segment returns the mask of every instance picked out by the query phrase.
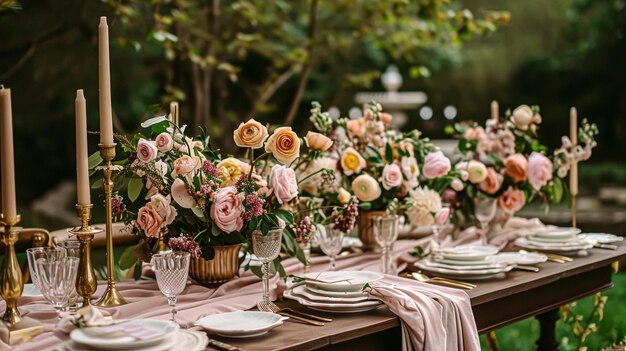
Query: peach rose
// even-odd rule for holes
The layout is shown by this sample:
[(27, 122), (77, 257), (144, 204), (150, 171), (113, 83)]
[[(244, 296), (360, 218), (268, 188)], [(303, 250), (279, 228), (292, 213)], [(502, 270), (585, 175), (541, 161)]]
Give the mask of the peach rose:
[(151, 203), (148, 203), (147, 205), (139, 209), (137, 216), (136, 222), (138, 227), (145, 232), (146, 236), (153, 237), (158, 237), (161, 228), (164, 222), (164, 220), (158, 213)]
[(400, 168), (397, 164), (388, 164), (383, 168), (381, 180), (384, 189), (389, 190), (402, 184), (403, 177), (402, 176), (402, 172)]
[(268, 135), (267, 128), (260, 123), (254, 120), (255, 119), (251, 119), (246, 122), (240, 124), (238, 128), (234, 132), (234, 140), (236, 145), (240, 147), (249, 147), (254, 149), (258, 149), (262, 147), (264, 142)]
[(356, 137), (361, 137), (364, 135), (365, 131), (364, 120), (361, 118), (353, 120), (350, 120), (346, 122), (346, 127), (350, 135)]
[(281, 165), (274, 165), (270, 173), (270, 185), (277, 200), (281, 204), (289, 202), (298, 195), (298, 184), (297, 184), (295, 172), (292, 168)]
[(300, 140), (294, 131), (292, 131), (291, 127), (281, 127), (276, 129), (272, 135), (270, 136), (265, 145), (265, 151), (273, 154), (274, 158), (285, 165), (289, 164), (299, 156), (300, 148)]
[(172, 176), (174, 179), (180, 175), (185, 176), (193, 174), (193, 171), (197, 169), (199, 165), (199, 159), (196, 157), (192, 157), (188, 155), (184, 155), (173, 161), (173, 165)]
[(518, 189), (514, 189), (513, 187), (509, 187), (498, 199), (498, 203), (501, 209), (503, 209), (507, 214), (512, 214), (522, 209), (526, 201), (525, 196), (523, 191)]
[(158, 150), (154, 142), (141, 138), (138, 142), (136, 150), (137, 154), (137, 157), (140, 161), (145, 163), (150, 162), (156, 159), (158, 152)]
[(365, 168), (366, 164), (365, 160), (358, 151), (351, 147), (347, 147), (344, 151), (341, 156), (340, 163), (343, 171), (347, 176), (358, 173)]
[(530, 156), (528, 160), (528, 180), (531, 185), (535, 190), (539, 191), (542, 187), (546, 185), (548, 181), (552, 179), (553, 166), (551, 161), (545, 156), (537, 152), (533, 152)]
[(172, 137), (169, 133), (165, 132), (163, 132), (158, 135), (155, 140), (157, 149), (162, 152), (168, 152), (172, 149), (174, 145), (174, 141)]
[(500, 188), (502, 184), (503, 180), (503, 176), (495, 171), (496, 170), (490, 167), (487, 170), (487, 176), (484, 181), (480, 183), (480, 188), (486, 193), (491, 195), (497, 192)]
[(194, 207), (196, 203), (193, 197), (189, 193), (187, 189), (186, 185), (183, 180), (178, 178), (179, 179), (175, 179), (171, 186), (171, 195), (175, 202), (179, 204), (183, 208), (190, 208)]
[(237, 195), (237, 189), (233, 186), (218, 189), (215, 195), (215, 199), (210, 211), (211, 217), (218, 228), (226, 233), (230, 233), (236, 231), (240, 231), (243, 227), (243, 221), (242, 217), (243, 209), (242, 203)]
[(380, 197), (381, 193), (381, 189), (379, 184), (374, 178), (367, 174), (362, 174), (354, 179), (351, 185), (353, 191), (357, 198), (361, 201), (373, 201)]
[(474, 184), (478, 184), (484, 181), (487, 176), (487, 168), (482, 162), (474, 160), (470, 160), (467, 165), (468, 178), (470, 182)]
[(170, 205), (171, 201), (170, 197), (165, 197), (161, 194), (157, 193), (150, 198), (150, 203), (152, 206), (163, 220), (163, 225), (168, 225), (172, 223), (177, 215), (177, 209)]
[(451, 164), (449, 159), (440, 151), (435, 151), (437, 152), (432, 152), (427, 155), (424, 160), (423, 173), (426, 178), (431, 179), (443, 176), (449, 172), (451, 168)]
[(504, 163), (506, 173), (513, 178), (515, 182), (523, 181), (526, 180), (527, 176), (528, 162), (525, 157), (521, 154), (514, 154), (507, 157)]
[(309, 131), (305, 137), (305, 142), (308, 148), (315, 151), (325, 152), (333, 145), (333, 141), (329, 138), (323, 134)]
[(379, 114), (380, 118), (380, 119), (387, 128), (389, 127), (392, 121), (392, 115), (388, 113), (383, 112)]
[(521, 105), (514, 110), (511, 116), (511, 121), (518, 129), (526, 130), (533, 120), (534, 113), (530, 107), (526, 105)]

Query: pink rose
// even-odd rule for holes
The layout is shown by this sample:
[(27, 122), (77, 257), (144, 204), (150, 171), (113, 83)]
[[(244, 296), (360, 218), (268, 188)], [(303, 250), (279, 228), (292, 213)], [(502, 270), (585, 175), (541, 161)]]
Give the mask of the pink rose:
[(382, 176), (381, 181), (384, 189), (389, 190), (402, 184), (403, 177), (402, 176), (402, 172), (400, 168), (397, 164), (386, 164), (382, 172)]
[(451, 170), (451, 165), (450, 160), (440, 151), (432, 152), (427, 155), (424, 160), (423, 173), (426, 178), (431, 179), (443, 176), (447, 174)]
[(175, 218), (177, 214), (177, 210), (172, 206), (170, 205), (171, 201), (170, 197), (165, 197), (161, 194), (158, 193), (150, 198), (150, 203), (164, 221), (163, 225), (168, 225), (172, 223)]
[(523, 191), (518, 189), (514, 189), (513, 187), (509, 187), (498, 199), (498, 204), (503, 210), (509, 214), (516, 212), (522, 209), (526, 201), (525, 196)]
[(493, 168), (489, 167), (487, 170), (487, 176), (484, 181), (480, 183), (480, 188), (486, 193), (491, 195), (497, 192), (500, 188), (502, 184), (503, 180), (503, 176), (495, 171)]
[(346, 127), (348, 131), (351, 136), (360, 137), (364, 135), (365, 131), (364, 122), (362, 118), (354, 120), (350, 120), (346, 122)]
[(281, 204), (288, 202), (293, 199), (298, 195), (298, 186), (295, 173), (292, 168), (277, 164), (271, 169), (270, 178), (270, 185), (277, 200)]
[(153, 161), (157, 156), (158, 150), (154, 143), (145, 139), (141, 138), (139, 141), (136, 149), (137, 153), (137, 157), (140, 161), (145, 163)]
[(151, 203), (148, 203), (147, 205), (139, 209), (136, 221), (138, 227), (145, 232), (146, 236), (153, 237), (159, 237), (159, 232), (164, 222), (163, 218), (161, 217)]
[(527, 176), (528, 162), (525, 157), (521, 154), (515, 154), (508, 156), (504, 163), (506, 173), (513, 178), (515, 182), (523, 181), (526, 180)]
[(530, 156), (528, 160), (528, 180), (531, 185), (535, 190), (539, 191), (542, 187), (546, 185), (548, 181), (552, 179), (553, 166), (551, 161), (545, 156), (539, 153), (533, 152)]
[(172, 137), (169, 133), (165, 132), (159, 134), (156, 138), (156, 146), (159, 151), (164, 152), (166, 152), (171, 151), (174, 145), (174, 141)]
[(192, 157), (188, 155), (184, 155), (177, 159), (173, 162), (173, 166), (172, 177), (176, 178), (180, 175), (184, 175), (183, 176), (192, 174), (193, 171), (196, 170), (199, 164), (199, 158), (195, 157)]
[(228, 187), (218, 189), (215, 195), (214, 203), (211, 207), (211, 217), (218, 228), (226, 233), (230, 233), (236, 231), (240, 231), (243, 227), (243, 221), (242, 217), (243, 209), (242, 203), (237, 195), (237, 191), (235, 186), (230, 186)]
[(192, 195), (190, 195), (188, 190), (184, 181), (180, 179), (175, 179), (171, 187), (171, 193), (172, 197), (181, 207), (186, 208), (192, 208), (196, 203)]
[(466, 129), (464, 135), (465, 139), (470, 140), (477, 140), (481, 139), (484, 135), (485, 133), (483, 128), (481, 127), (478, 127), (474, 128), (470, 128)]
[(440, 225), (444, 225), (448, 221), (450, 213), (450, 208), (448, 207), (443, 207), (436, 213), (435, 218), (435, 224)]

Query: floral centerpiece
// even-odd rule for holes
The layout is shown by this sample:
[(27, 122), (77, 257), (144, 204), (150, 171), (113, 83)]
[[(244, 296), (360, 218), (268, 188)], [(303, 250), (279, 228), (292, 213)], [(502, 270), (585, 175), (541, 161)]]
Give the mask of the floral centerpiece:
[(459, 214), (466, 221), (474, 217), (473, 198), (479, 196), (496, 198), (501, 217), (505, 220), (514, 213), (522, 209), (527, 203), (537, 201), (547, 204), (561, 202), (566, 188), (562, 179), (566, 177), (572, 162), (587, 160), (596, 144), (597, 127), (584, 119), (578, 133), (578, 146), (572, 151), (572, 141), (566, 136), (562, 136), (562, 146), (552, 152), (538, 140), (538, 132), (542, 119), (537, 106), (521, 105), (514, 110), (506, 112), (504, 120), (489, 119), (484, 127), (474, 122), (465, 122), (456, 124), (454, 130), (459, 141), (456, 152), (454, 169), (458, 177), (449, 183), (454, 192), (447, 193), (444, 197), (460, 209)]
[[(241, 124), (233, 134), (235, 144), (244, 150), (247, 158), (221, 157), (219, 150), (212, 148), (207, 137), (203, 135), (193, 138), (187, 137), (183, 130), (164, 117), (157, 117), (143, 123), (142, 127), (149, 129), (148, 135), (137, 134), (130, 140), (124, 137), (118, 138), (129, 156), (124, 162), (129, 175), (128, 190), (129, 200), (135, 202), (143, 192), (145, 202), (136, 213), (129, 211), (118, 196), (116, 203), (117, 215), (129, 225), (130, 230), (142, 239), (134, 250), (140, 259), (147, 260), (151, 253), (163, 248), (163, 242), (175, 250), (189, 251), (194, 259), (211, 261), (227, 246), (237, 247), (228, 257), (236, 262), (239, 248), (249, 249), (252, 232), (259, 231), (265, 234), (272, 228), (286, 228), (282, 246), (288, 255), (303, 258), (294, 238), (292, 206), (297, 203), (299, 194), (296, 173), (291, 166), (299, 159), (308, 159), (308, 154), (300, 156), (301, 140), (289, 127), (278, 127), (270, 136), (267, 128), (253, 119)], [(273, 269), (280, 269), (278, 257)], [(314, 151), (317, 146), (309, 142), (309, 148)]]

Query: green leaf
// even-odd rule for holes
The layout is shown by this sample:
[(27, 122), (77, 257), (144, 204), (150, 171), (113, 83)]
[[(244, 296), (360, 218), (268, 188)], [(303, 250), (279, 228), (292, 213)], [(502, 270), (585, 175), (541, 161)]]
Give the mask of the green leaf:
[(197, 207), (192, 207), (191, 209), (194, 215), (203, 221), (206, 221), (205, 215), (202, 209), (201, 209)]
[(135, 246), (130, 246), (125, 249), (120, 257), (119, 262), (119, 267), (122, 269), (127, 269), (133, 267), (137, 261), (137, 258), (135, 252)]
[(127, 190), (129, 199), (131, 202), (135, 202), (139, 196), (143, 187), (143, 183), (140, 177), (131, 177), (131, 178), (128, 183), (128, 187)]
[(257, 277), (262, 278), (263, 276), (262, 269), (261, 271), (261, 266), (250, 266), (250, 269)]
[(385, 157), (388, 164), (391, 164), (393, 161), (393, 151), (391, 145), (388, 143), (386, 143), (385, 152)]
[(358, 204), (358, 208), (365, 211), (368, 211), (372, 209), (372, 203), (370, 202), (362, 202)]
[(293, 223), (294, 219), (293, 218), (293, 214), (288, 211), (279, 209), (272, 212), (278, 217), (281, 218), (284, 222), (288, 224)]
[(88, 161), (88, 166), (90, 170), (94, 169), (103, 162), (103, 160), (101, 156), (99, 151), (97, 151), (89, 156)]
[(563, 183), (561, 179), (557, 177), (553, 179), (554, 183), (553, 194), (553, 202), (558, 203), (562, 201), (563, 196), (564, 192)]

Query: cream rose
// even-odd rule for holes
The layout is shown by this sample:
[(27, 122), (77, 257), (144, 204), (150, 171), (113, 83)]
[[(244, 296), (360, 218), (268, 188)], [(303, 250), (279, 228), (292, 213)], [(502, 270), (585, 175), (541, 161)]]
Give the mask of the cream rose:
[(136, 150), (137, 154), (137, 157), (140, 161), (145, 163), (150, 162), (156, 159), (158, 152), (156, 145), (152, 142), (145, 139), (141, 138), (138, 142)]
[(473, 160), (468, 162), (467, 166), (468, 178), (471, 183), (476, 184), (480, 183), (486, 179), (487, 175), (487, 169), (485, 165), (481, 162)]
[(293, 199), (298, 195), (298, 186), (295, 173), (293, 169), (282, 165), (274, 165), (270, 173), (270, 185), (275, 196), (279, 204), (287, 203)]
[(157, 149), (162, 152), (167, 152), (171, 151), (174, 145), (174, 141), (172, 137), (169, 133), (165, 132), (163, 132), (158, 135), (155, 140)]
[(222, 188), (234, 185), (238, 182), (242, 175), (247, 174), (250, 169), (248, 164), (241, 161), (235, 158), (227, 158), (219, 162), (216, 166), (219, 173), (219, 177), (221, 180), (220, 186)]
[(184, 155), (173, 161), (173, 165), (172, 176), (174, 179), (180, 175), (184, 176), (193, 175), (193, 172), (198, 168), (199, 164), (199, 159), (196, 157), (192, 157), (188, 155)]
[(235, 231), (240, 231), (243, 227), (243, 218), (242, 220), (243, 207), (236, 190), (234, 186), (227, 187), (218, 189), (215, 195), (214, 203), (211, 207), (210, 215), (217, 227), (226, 233), (231, 233)]
[(324, 152), (330, 149), (333, 144), (333, 141), (325, 135), (318, 133), (309, 131), (305, 137), (305, 142), (308, 148), (312, 150), (317, 151)]
[(281, 127), (276, 129), (272, 135), (270, 136), (265, 145), (265, 151), (272, 154), (278, 161), (286, 165), (290, 164), (294, 160), (299, 157), (300, 147), (300, 140), (294, 131), (293, 133), (291, 127)]
[(400, 168), (397, 164), (388, 164), (383, 168), (381, 180), (384, 189), (389, 190), (402, 184), (402, 172)]
[(528, 162), (526, 158), (521, 154), (515, 154), (507, 157), (504, 163), (506, 173), (513, 178), (515, 182), (523, 181), (527, 179)]
[(502, 184), (503, 180), (503, 176), (495, 171), (493, 168), (489, 167), (487, 170), (487, 176), (484, 181), (479, 184), (480, 188), (486, 193), (492, 195), (496, 193), (500, 188)]
[(511, 116), (511, 121), (518, 129), (526, 130), (531, 123), (532, 123), (534, 114), (532, 110), (529, 106), (525, 105), (521, 105), (514, 110)]
[(351, 185), (353, 191), (356, 196), (359, 200), (364, 202), (373, 201), (380, 197), (381, 193), (381, 189), (379, 184), (374, 178), (367, 174), (362, 174), (354, 179)]
[(338, 194), (337, 198), (340, 203), (345, 204), (349, 203), (351, 198), (351, 194), (345, 189), (342, 187), (338, 189)]
[(523, 191), (518, 189), (514, 189), (513, 187), (509, 187), (498, 199), (498, 203), (501, 209), (510, 214), (517, 212), (522, 209), (526, 201), (525, 196)]
[(343, 173), (349, 176), (350, 175), (358, 173), (365, 168), (366, 164), (365, 160), (358, 151), (351, 147), (347, 147), (344, 151), (341, 156), (340, 162)]
[(253, 119), (250, 119), (249, 121), (240, 124), (238, 128), (234, 132), (234, 140), (236, 145), (240, 147), (249, 147), (254, 149), (258, 149), (262, 147), (265, 140), (268, 136), (268, 132), (266, 127), (261, 124)]

